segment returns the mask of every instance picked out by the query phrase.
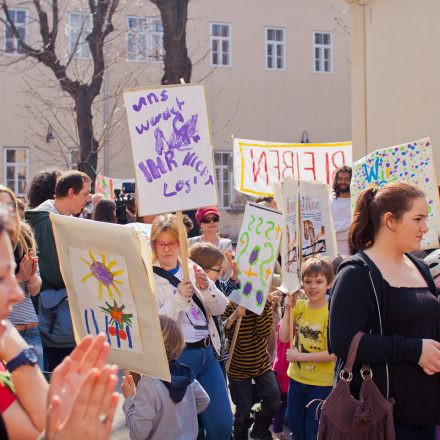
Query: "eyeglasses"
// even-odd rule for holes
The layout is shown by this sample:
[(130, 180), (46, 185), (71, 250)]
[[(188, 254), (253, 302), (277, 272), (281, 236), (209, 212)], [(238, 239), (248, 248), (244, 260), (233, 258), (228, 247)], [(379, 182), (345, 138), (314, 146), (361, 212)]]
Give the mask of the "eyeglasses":
[(221, 269), (210, 268), (206, 270), (208, 270), (213, 271), (219, 273), (221, 272)]
[(201, 220), (201, 222), (206, 224), (211, 223), (215, 223), (219, 222), (219, 216), (213, 216), (211, 217), (206, 217)]
[(171, 242), (155, 241), (155, 246), (160, 249), (164, 249), (167, 247), (170, 249), (175, 249), (179, 246), (179, 242), (177, 241)]

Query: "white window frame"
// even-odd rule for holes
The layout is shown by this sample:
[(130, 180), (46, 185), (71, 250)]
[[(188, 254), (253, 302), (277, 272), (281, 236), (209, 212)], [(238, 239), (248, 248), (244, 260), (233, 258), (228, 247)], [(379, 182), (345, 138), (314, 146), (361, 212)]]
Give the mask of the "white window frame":
[[(333, 33), (329, 31), (312, 31), (312, 54), (313, 72), (320, 74), (333, 74)], [(316, 43), (316, 34), (326, 35), (330, 35), (330, 44)], [(325, 66), (324, 51), (326, 49), (330, 49), (330, 60), (329, 58), (330, 66), (330, 70), (324, 70)], [(315, 53), (316, 49), (318, 49), (320, 54), (318, 59), (316, 58)], [(316, 61), (320, 62), (319, 63), (319, 70), (316, 69)]]
[[(163, 29), (161, 19), (157, 17), (137, 16), (131, 15), (126, 17), (126, 61), (129, 62), (158, 63), (162, 62), (164, 52), (163, 45)], [(128, 50), (129, 35), (132, 30), (129, 27), (129, 19), (145, 20), (145, 26), (146, 26), (144, 35), (146, 40), (145, 54), (142, 55), (139, 51), (131, 57)], [(154, 43), (155, 37), (161, 43), (158, 45)], [(156, 30), (159, 26), (162, 30)]]
[[(26, 192), (22, 193), (18, 191), (18, 167), (25, 166), (26, 168), (25, 188), (27, 187), (29, 180), (30, 147), (4, 147), (4, 182), (5, 186), (11, 188), (17, 196), (25, 196)], [(11, 150), (16, 152), (19, 150), (24, 150), (26, 156), (24, 162), (7, 162), (7, 152)], [(14, 183), (12, 188), (8, 185), (7, 173), (7, 169), (10, 165), (14, 167)]]
[[(148, 34), (149, 48), (148, 61), (154, 63), (158, 63), (162, 61), (164, 56), (163, 41), (163, 36), (164, 34), (162, 22), (160, 17), (150, 17), (149, 20)], [(160, 42), (159, 46), (154, 44), (154, 37), (158, 37)], [(160, 31), (156, 30), (158, 24), (161, 29)]]
[[(14, 34), (12, 37), (13, 47), (13, 51), (7, 51), (7, 41), (12, 39), (7, 38), (7, 29), (9, 25), (6, 20), (6, 16), (4, 16), (5, 23), (4, 24), (4, 43), (3, 47), (4, 49), (4, 53), (11, 56), (19, 56), (24, 54), (24, 51), (19, 53), (18, 41)], [(28, 17), (28, 13), (27, 9), (19, 8), (9, 8), (9, 14), (13, 13), (14, 15), (18, 12), (24, 12), (25, 16), (25, 20), (23, 24), (16, 25), (18, 24), (13, 20), (17, 29), (24, 28), (24, 37), (23, 39), (26, 43), (27, 39), (28, 26), (27, 21)]]
[[(230, 23), (222, 22), (210, 22), (210, 67), (232, 67), (232, 26)], [(228, 28), (228, 37), (216, 36), (213, 35), (213, 29), (214, 25), (225, 26)], [(218, 41), (219, 46), (220, 50), (218, 52), (218, 59), (222, 62), (215, 64), (213, 61), (213, 44), (214, 40)], [(226, 64), (223, 63), (223, 52), (222, 48), (223, 44), (223, 41), (227, 41), (229, 49), (228, 56), (228, 63)]]
[[(282, 27), (270, 26), (266, 26), (264, 29), (265, 53), (265, 66), (266, 70), (274, 71), (285, 71), (287, 63), (286, 54), (286, 29)], [(281, 42), (277, 40), (268, 40), (268, 30), (281, 31), (282, 33), (283, 39)], [(276, 53), (276, 48), (279, 43), (282, 47), (282, 56), (283, 66), (280, 68), (276, 67), (277, 56)], [(268, 49), (269, 43), (275, 51), (275, 55), (272, 55), (272, 58), (275, 62), (275, 67), (268, 67)]]
[[(93, 29), (93, 18), (91, 13), (82, 11), (76, 11), (74, 12), (69, 12), (68, 19), (68, 55), (75, 59), (79, 59), (86, 60), (91, 59), (90, 47), (86, 39), (88, 35)], [(80, 35), (77, 43), (76, 39), (77, 31), (75, 28), (75, 41), (73, 41), (73, 34), (72, 17), (75, 15), (79, 15), (84, 19), (82, 24), (84, 24), (80, 30)], [(86, 16), (90, 20), (87, 27)], [(75, 54), (72, 57), (72, 53), (75, 47), (76, 46)]]
[[(214, 150), (214, 162), (217, 180), (217, 187), (219, 199), (219, 207), (222, 209), (232, 209), (233, 199), (234, 194), (233, 183), (233, 173), (229, 168), (229, 164), (232, 158), (232, 151), (228, 150)], [(226, 193), (224, 192), (224, 188), (223, 171), (226, 170), (228, 174), (229, 180), (229, 191)], [(217, 154), (221, 154), (223, 163), (223, 154), (226, 154), (228, 158), (226, 166), (222, 163), (218, 165), (215, 160)], [(224, 204), (224, 200), (225, 194), (227, 195), (229, 194), (229, 205)]]

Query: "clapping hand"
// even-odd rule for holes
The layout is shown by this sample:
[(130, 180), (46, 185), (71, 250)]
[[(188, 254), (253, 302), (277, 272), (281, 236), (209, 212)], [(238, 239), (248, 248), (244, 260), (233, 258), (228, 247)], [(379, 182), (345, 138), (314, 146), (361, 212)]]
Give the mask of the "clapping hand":
[[(62, 403), (60, 410), (61, 421), (63, 422), (69, 413), (75, 400), (76, 395), (81, 392), (81, 387), (90, 371), (93, 369), (102, 369), (108, 357), (110, 347), (106, 340), (106, 336), (102, 333), (95, 337), (88, 336), (83, 339), (69, 356), (65, 358), (61, 364), (55, 369), (53, 373), (49, 390), (48, 401), (50, 402), (55, 394), (61, 399)], [(116, 367), (113, 367), (112, 374), (117, 372)], [(63, 380), (53, 380), (61, 376)]]

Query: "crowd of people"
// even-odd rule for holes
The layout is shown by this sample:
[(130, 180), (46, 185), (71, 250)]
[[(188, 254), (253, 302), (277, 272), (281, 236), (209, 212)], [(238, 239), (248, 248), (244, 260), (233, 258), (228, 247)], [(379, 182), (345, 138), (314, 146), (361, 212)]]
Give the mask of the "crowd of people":
[[(201, 234), (189, 238), (189, 259), (183, 264), (178, 219), (173, 213), (136, 219), (152, 224), (150, 238), (157, 306), (171, 377), (171, 383), (127, 371), (122, 379), (123, 409), (131, 439), (249, 439), (286, 439), (286, 425), (293, 440), (317, 440), (319, 433), (318, 411), (342, 373), (354, 335), (364, 332), (349, 382), (353, 397), (359, 400), (363, 365), (370, 365), (372, 377), (384, 397), (394, 399), (394, 432), (397, 440), (434, 440), (440, 415), (440, 303), (434, 277), (440, 276), (440, 259), (427, 256), (427, 266), (418, 253), (426, 227), (428, 208), (423, 191), (402, 181), (361, 192), (352, 218), (350, 211), (350, 167), (344, 166), (335, 172), (331, 208), (340, 256), (334, 261), (319, 255), (307, 259), (301, 266), (301, 290), (285, 293), (279, 273), (274, 275), (264, 310), (258, 315), (228, 300), (230, 293), (240, 288), (239, 270), (233, 256), (233, 243), (220, 235), (220, 210), (214, 206), (197, 209), (195, 220)], [(76, 345), (69, 311), (68, 298), (59, 263), (49, 214), (81, 216), (104, 222), (118, 222), (116, 202), (91, 192), (91, 178), (78, 171), (59, 172), (55, 170), (38, 173), (31, 184), (26, 205), (20, 213), (20, 201), (10, 189), (0, 185), (0, 438), (19, 439), (109, 438), (117, 402), (117, 366), (105, 364), (110, 348), (104, 335), (88, 337)], [(266, 197), (257, 202), (276, 208), (273, 198)], [(184, 220), (188, 232), (195, 226), (188, 217)]]

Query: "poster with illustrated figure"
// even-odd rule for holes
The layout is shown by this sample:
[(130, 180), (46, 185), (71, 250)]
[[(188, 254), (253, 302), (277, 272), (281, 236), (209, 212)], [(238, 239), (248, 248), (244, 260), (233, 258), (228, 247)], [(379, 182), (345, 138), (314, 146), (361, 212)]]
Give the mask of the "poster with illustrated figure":
[(264, 206), (253, 203), (248, 203), (245, 210), (243, 221), (238, 240), (235, 256), (240, 272), (239, 277), (241, 288), (232, 292), (228, 299), (260, 315), (263, 311), (270, 286), (276, 260), (277, 260), (282, 229), (281, 225), (282, 217), (280, 212)]
[(428, 232), (424, 235), (421, 245), (422, 249), (439, 248), (440, 214), (440, 208), (438, 188), (433, 158), (432, 145), (429, 137), (417, 141), (377, 150), (354, 163), (351, 184), (351, 199), (353, 212), (358, 196), (361, 191), (370, 186), (381, 187), (390, 182), (403, 181), (413, 184), (425, 192), (429, 210), (427, 222)]
[(352, 165), (352, 142), (322, 143), (292, 143), (270, 142), (234, 138), (233, 143), (234, 181), (235, 190), (256, 197), (273, 196), (272, 183), (282, 181), (289, 177), (304, 181), (316, 181), (331, 184), (335, 170), (343, 165)]
[(282, 290), (286, 292), (294, 292), (300, 288), (300, 244), (299, 240), (300, 236), (299, 225), (300, 220), (299, 215), (299, 186), (298, 181), (292, 178), (287, 178), (282, 182), (275, 182), (273, 185), (274, 196), (278, 207), (282, 212), (282, 232), (280, 249), (282, 274)]
[(337, 249), (336, 236), (330, 209), (330, 194), (328, 185), (316, 182), (309, 182), (299, 181), (300, 208), (301, 234), (301, 255), (303, 261), (314, 256), (327, 256), (332, 260), (337, 257), (338, 253)]
[(151, 255), (145, 239), (138, 228), (80, 219), (74, 217), (51, 214), (51, 218), (62, 276), (66, 285), (76, 341), (90, 334), (104, 333), (110, 346), (109, 362), (117, 364), (121, 368), (132, 370), (154, 377), (170, 381), (170, 375), (160, 327), (155, 296), (150, 281), (152, 277), (151, 264)]
[(124, 91), (124, 98), (132, 149), (135, 171), (139, 216), (164, 213), (215, 205), (218, 203), (213, 156), (204, 88), (203, 85), (175, 85)]

